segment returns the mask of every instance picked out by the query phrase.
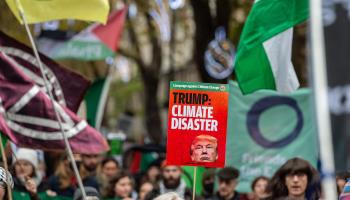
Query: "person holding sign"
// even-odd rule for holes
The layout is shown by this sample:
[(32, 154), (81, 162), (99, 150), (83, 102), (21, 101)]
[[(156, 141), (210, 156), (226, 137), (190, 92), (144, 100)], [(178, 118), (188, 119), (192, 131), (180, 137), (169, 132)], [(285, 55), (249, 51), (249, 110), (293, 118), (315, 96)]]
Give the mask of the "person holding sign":
[(190, 149), (190, 152), (191, 160), (195, 162), (214, 162), (218, 159), (218, 155), (217, 148), (218, 147), (217, 140), (215, 137), (208, 135), (198, 135), (192, 142)]

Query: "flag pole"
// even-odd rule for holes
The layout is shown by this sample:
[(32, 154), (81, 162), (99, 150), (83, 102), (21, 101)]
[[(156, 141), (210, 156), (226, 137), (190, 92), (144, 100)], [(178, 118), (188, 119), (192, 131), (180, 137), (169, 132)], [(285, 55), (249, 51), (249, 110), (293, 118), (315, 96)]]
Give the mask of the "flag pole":
[(334, 165), (333, 148), (331, 130), (328, 98), (327, 91), (326, 62), (325, 57), (323, 28), (322, 17), (322, 0), (311, 0), (309, 5), (310, 9), (311, 45), (311, 56), (313, 89), (314, 94), (313, 99), (315, 106), (315, 111), (317, 124), (317, 128), (319, 136), (319, 142), (321, 158), (322, 185), (325, 196), (323, 197), (328, 200), (335, 200), (337, 195), (334, 174)]
[(16, 5), (18, 9), (20, 17), (21, 17), (25, 26), (26, 31), (33, 49), (34, 53), (40, 69), (42, 77), (43, 77), (45, 87), (48, 92), (50, 100), (52, 104), (55, 115), (58, 121), (59, 127), (63, 137), (67, 152), (72, 164), (73, 170), (77, 179), (79, 187), (82, 193), (83, 199), (86, 200), (86, 194), (76, 163), (67, 137), (64, 131), (62, 124), (61, 118), (58, 113), (51, 90), (49, 89), (47, 77), (45, 75), (44, 69), (35, 44), (34, 41), (33, 37), (29, 29), (29, 28), (24, 12), (23, 8), (19, 1), (20, 0), (14, 0), (16, 1)]
[[(8, 173), (9, 171), (7, 159), (5, 152), (4, 146), (2, 140), (2, 133), (0, 133), (0, 147), (2, 159), (3, 159), (5, 171), (6, 169)], [(12, 197), (12, 193), (11, 188), (8, 184), (7, 186), (8, 198), (10, 200), (14, 199)], [(6, 175), (6, 180), (7, 178), (7, 173)]]
[(192, 196), (192, 200), (195, 200), (196, 188), (196, 178), (197, 170), (197, 166), (194, 167), (194, 174), (193, 183), (193, 187), (192, 191), (193, 189), (192, 193), (193, 192)]

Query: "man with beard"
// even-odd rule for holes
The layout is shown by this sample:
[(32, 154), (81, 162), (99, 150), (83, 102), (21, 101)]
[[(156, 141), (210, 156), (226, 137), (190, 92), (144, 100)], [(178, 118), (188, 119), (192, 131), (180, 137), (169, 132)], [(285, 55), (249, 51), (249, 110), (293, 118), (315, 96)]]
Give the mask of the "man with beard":
[(208, 135), (198, 135), (192, 142), (190, 152), (191, 160), (195, 162), (215, 162), (218, 158), (218, 153), (217, 149), (218, 143), (217, 145), (217, 140), (215, 137)]
[(191, 199), (192, 195), (190, 189), (186, 187), (185, 181), (181, 179), (182, 171), (182, 170), (179, 166), (171, 165), (166, 165), (164, 161), (162, 164), (162, 176), (159, 185), (160, 194), (164, 194), (170, 192), (174, 192), (178, 194), (181, 198), (187, 199)]
[(96, 154), (82, 154), (81, 159), (81, 163), (79, 172), (83, 182), (84, 187), (85, 186), (89, 186), (99, 190), (99, 188), (96, 176), (96, 171), (100, 161), (100, 156)]
[(219, 171), (217, 175), (218, 177), (219, 182), (218, 186), (218, 190), (212, 199), (213, 200), (239, 200), (241, 195), (237, 192), (235, 190), (238, 183), (239, 171), (236, 169), (232, 167), (225, 167)]

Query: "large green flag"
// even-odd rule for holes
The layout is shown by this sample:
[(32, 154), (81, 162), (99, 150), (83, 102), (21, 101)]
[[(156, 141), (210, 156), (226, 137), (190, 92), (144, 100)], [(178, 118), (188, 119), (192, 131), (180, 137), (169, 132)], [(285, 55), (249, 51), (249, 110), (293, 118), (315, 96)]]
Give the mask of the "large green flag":
[(256, 0), (245, 24), (240, 40), (235, 63), (235, 72), (241, 89), (243, 93), (250, 93), (260, 89), (272, 89), (285, 92), (290, 92), (295, 90), (300, 86), (291, 61), (292, 35), (294, 26), (304, 21), (308, 18), (308, 0)]
[(269, 90), (261, 90), (249, 95), (243, 95), (238, 87), (237, 83), (230, 82), (229, 114), (226, 153), (226, 165), (238, 168), (240, 172), (239, 184), (237, 190), (242, 192), (246, 192), (250, 191), (250, 185), (252, 180), (256, 177), (262, 175), (271, 177), (276, 170), (289, 159), (293, 157), (300, 157), (309, 161), (315, 168), (317, 163), (318, 153), (316, 128), (312, 115), (310, 90), (306, 89), (300, 89), (293, 93), (288, 95), (284, 95), (275, 91)]

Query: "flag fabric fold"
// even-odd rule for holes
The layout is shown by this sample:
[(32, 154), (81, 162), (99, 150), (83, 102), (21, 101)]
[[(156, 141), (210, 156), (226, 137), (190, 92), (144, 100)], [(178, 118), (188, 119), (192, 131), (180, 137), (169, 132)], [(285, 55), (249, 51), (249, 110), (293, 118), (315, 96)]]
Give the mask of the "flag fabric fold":
[[(21, 64), (0, 50), (0, 130), (5, 134), (18, 146), (48, 150), (64, 150), (65, 146), (58, 122), (55, 115), (54, 109), (49, 97), (44, 91), (44, 89), (35, 84), (33, 80), (25, 74), (19, 66)], [(72, 112), (67, 108), (54, 101), (54, 105), (57, 110), (62, 121), (63, 128), (69, 140), (73, 152), (78, 153), (100, 153), (109, 150), (107, 142), (100, 133), (88, 125), (86, 121), (80, 119)]]
[(119, 46), (119, 42), (123, 28), (124, 21), (127, 9), (126, 7), (120, 10), (115, 11), (110, 15), (108, 21), (106, 25), (96, 24), (91, 25), (86, 29), (81, 32), (68, 41), (57, 45), (48, 52), (45, 53), (50, 57), (57, 60), (60, 59), (66, 59), (89, 60), (101, 60), (106, 58), (115, 56), (115, 52)]
[[(70, 109), (71, 111), (76, 112), (78, 109), (83, 98), (85, 93), (89, 86), (89, 81), (80, 75), (61, 66), (44, 55), (40, 53), (39, 54), (46, 72), (46, 76), (50, 83), (50, 88), (53, 94), (56, 101)], [(24, 73), (34, 81), (39, 87), (44, 89), (44, 81), (43, 79), (32, 49), (25, 45), (8, 36), (0, 31), (0, 52), (2, 52), (13, 59), (18, 63), (17, 67), (20, 67)]]
[(101, 125), (104, 111), (106, 102), (107, 102), (108, 92), (110, 85), (111, 81), (111, 77), (107, 76), (106, 78), (103, 78), (95, 80), (91, 85), (86, 94), (84, 98), (86, 103), (87, 116), (87, 120), (91, 126), (97, 129), (98, 130), (100, 130)]
[[(29, 24), (62, 19), (76, 19), (90, 21), (95, 21), (105, 23), (108, 15), (109, 9), (109, 1), (107, 0), (64, 0), (37, 1), (29, 0), (18, 0), (24, 11), (27, 21)], [(16, 0), (6, 0), (9, 7), (19, 21), (23, 24), (23, 22), (19, 14), (19, 10), (16, 4)]]
[(291, 52), (292, 44), (293, 26), (303, 22), (307, 19), (309, 14), (308, 9), (308, 0), (256, 0), (246, 22), (241, 36), (235, 62), (235, 73), (241, 89), (244, 94), (248, 94), (260, 89), (271, 89), (283, 92), (291, 92), (295, 90), (299, 87), (299, 82), (295, 73), (293, 65), (291, 61)]

